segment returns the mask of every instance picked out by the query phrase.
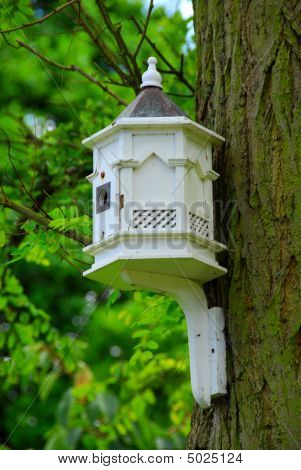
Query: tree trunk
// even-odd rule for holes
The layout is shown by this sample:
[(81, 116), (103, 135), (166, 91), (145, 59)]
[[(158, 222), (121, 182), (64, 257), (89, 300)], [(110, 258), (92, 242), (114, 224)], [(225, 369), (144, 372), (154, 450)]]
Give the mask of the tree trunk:
[[(299, 1), (265, 0), (194, 0), (195, 24), (198, 56), (197, 95), (197, 120), (226, 137), (226, 145), (215, 154), (214, 168), (222, 175), (216, 186), (216, 221), (219, 230), (216, 237), (229, 246), (227, 257), (224, 261), (229, 270), (228, 278), (207, 286), (212, 305), (224, 304), (227, 324), (227, 359), (228, 393), (226, 397), (217, 399), (209, 410), (194, 409), (188, 445), (191, 449), (293, 449), (301, 448), (301, 387), (300, 382), (301, 326), (301, 151), (301, 7)], [(227, 239), (222, 238), (227, 228)]]

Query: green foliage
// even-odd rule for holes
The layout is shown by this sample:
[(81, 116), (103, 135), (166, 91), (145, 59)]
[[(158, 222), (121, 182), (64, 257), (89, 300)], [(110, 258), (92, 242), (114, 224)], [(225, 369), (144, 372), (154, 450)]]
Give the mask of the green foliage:
[[(183, 448), (188, 431), (192, 404), (189, 377), (186, 331), (182, 312), (172, 300), (147, 292), (130, 294), (117, 291), (108, 292), (106, 288), (82, 278), (81, 272), (89, 266), (91, 259), (82, 253), (82, 246), (91, 236), (91, 189), (84, 177), (91, 172), (92, 154), (80, 144), (82, 139), (112, 122), (121, 109), (111, 96), (76, 73), (56, 69), (22, 47), (12, 48), (18, 38), (53, 60), (66, 65), (75, 64), (103, 83), (107, 80), (118, 81), (118, 75), (106, 65), (106, 61), (71, 13), (66, 10), (38, 25), (0, 37), (0, 58), (5, 65), (0, 76), (0, 97), (4, 111), (0, 116), (1, 184), (0, 198), (14, 202), (18, 209), (1, 203), (0, 218), (0, 242), (2, 267), (0, 273), (0, 322), (1, 432), (3, 448), (90, 449), (117, 449)], [(177, 11), (170, 19), (161, 8), (155, 8), (149, 27), (149, 37), (155, 37), (158, 48), (164, 51), (166, 59), (180, 68), (179, 51), (185, 50), (184, 74), (188, 82), (194, 83), (194, 52), (186, 45), (187, 23)], [(142, 24), (145, 19), (145, 11), (139, 1), (118, 1), (107, 2), (112, 21), (120, 26), (128, 47), (134, 52), (141, 37), (130, 18), (131, 14)], [(7, 1), (1, 12), (1, 30), (32, 21), (64, 3), (44, 1), (22, 1)], [(165, 89), (176, 94), (189, 94), (185, 84), (172, 74), (164, 74)], [(111, 89), (126, 101), (132, 100), (136, 93), (130, 88), (111, 84)], [(195, 101), (191, 98), (173, 97), (188, 114), (193, 114)], [(137, 56), (140, 67), (149, 55), (156, 55), (146, 41)], [(102, 39), (116, 52), (116, 45), (102, 23)], [(95, 2), (82, 1), (90, 16), (97, 17), (98, 11)], [(176, 34), (177, 44), (169, 40)]]
[[(118, 345), (112, 345), (108, 351), (99, 339), (96, 347), (107, 352), (110, 357), (104, 370), (104, 363), (100, 363), (92, 370), (85, 362), (81, 362), (74, 377), (74, 383), (62, 398), (59, 404), (56, 423), (50, 431), (46, 447), (53, 448), (59, 441), (64, 448), (71, 448), (69, 440), (71, 431), (77, 429), (77, 447), (105, 449), (120, 448), (131, 448), (144, 449), (169, 446), (175, 447), (184, 446), (185, 433), (188, 432), (192, 402), (187, 381), (188, 369), (187, 356), (183, 359), (183, 350), (178, 349), (178, 344), (186, 341), (185, 324), (180, 320), (176, 329), (167, 328), (163, 338), (156, 322), (137, 343), (133, 338), (137, 327), (144, 316), (149, 300), (143, 300), (137, 292), (132, 299), (120, 301), (121, 305), (115, 304), (105, 316), (106, 306), (97, 310), (87, 326), (87, 330), (107, 331), (104, 340), (107, 348), (115, 340)], [(152, 307), (159, 309), (160, 315), (164, 316), (166, 307), (160, 307), (161, 297), (152, 297)], [(147, 336), (157, 340), (147, 341)], [(167, 327), (168, 322), (160, 321)], [(133, 348), (137, 351), (132, 354)]]

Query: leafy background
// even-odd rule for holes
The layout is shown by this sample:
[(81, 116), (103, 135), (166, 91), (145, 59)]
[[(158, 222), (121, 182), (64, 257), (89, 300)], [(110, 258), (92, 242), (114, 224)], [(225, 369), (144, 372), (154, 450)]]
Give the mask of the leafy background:
[[(22, 449), (137, 449), (184, 448), (190, 425), (190, 418), (193, 402), (190, 388), (186, 329), (182, 312), (171, 299), (148, 292), (127, 293), (116, 291), (83, 278), (81, 273), (92, 262), (90, 257), (82, 253), (82, 246), (91, 234), (91, 189), (84, 177), (91, 172), (92, 162), (91, 152), (81, 146), (81, 139), (110, 124), (123, 108), (114, 98), (75, 72), (58, 70), (17, 44), (17, 39), (63, 65), (76, 64), (103, 83), (118, 79), (68, 8), (38, 25), (2, 35), (0, 39), (0, 101), (1, 193), (2, 201), (14, 201), (18, 209), (1, 204), (0, 219), (1, 270), (0, 275), (0, 372), (1, 382), (0, 438), (3, 448)], [(168, 60), (177, 67), (183, 53), (185, 78), (194, 83), (194, 50), (191, 18), (184, 19), (179, 9), (167, 10), (155, 4), (148, 32)], [(140, 39), (131, 16), (143, 24), (148, 6), (137, 0), (114, 0), (105, 2), (114, 24), (120, 25), (125, 42), (134, 51)], [(40, 19), (64, 1), (1, 1), (1, 30)], [(179, 96), (172, 97), (192, 118), (194, 113), (194, 99), (184, 83), (172, 74), (164, 74), (164, 89)], [(82, 1), (82, 5), (99, 24), (100, 35), (113, 50), (116, 46), (103, 25), (95, 1)], [(136, 59), (142, 71), (145, 67), (146, 58), (154, 53), (150, 45), (145, 41)], [(136, 96), (132, 88), (111, 85), (111, 89), (128, 102)], [(43, 219), (36, 220), (23, 208), (32, 210)]]

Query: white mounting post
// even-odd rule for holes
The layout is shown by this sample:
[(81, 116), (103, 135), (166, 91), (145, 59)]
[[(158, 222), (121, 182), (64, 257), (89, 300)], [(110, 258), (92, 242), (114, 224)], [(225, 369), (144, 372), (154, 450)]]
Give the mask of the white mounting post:
[(172, 297), (176, 300), (183, 310), (186, 318), (189, 344), (190, 366), (190, 370), (192, 390), (193, 395), (197, 403), (203, 408), (208, 408), (211, 404), (211, 398), (226, 394), (225, 338), (223, 333), (224, 325), (224, 319), (223, 310), (218, 307), (208, 309), (206, 296), (201, 286), (195, 282), (187, 279), (178, 277), (130, 270), (124, 269), (121, 274), (122, 278), (134, 287), (140, 289), (147, 289), (166, 294)]

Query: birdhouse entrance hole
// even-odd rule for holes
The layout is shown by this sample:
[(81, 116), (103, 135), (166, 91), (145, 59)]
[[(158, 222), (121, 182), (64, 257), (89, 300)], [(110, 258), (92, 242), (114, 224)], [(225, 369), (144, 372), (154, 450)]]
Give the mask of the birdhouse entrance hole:
[(97, 204), (96, 211), (98, 213), (102, 212), (110, 208), (110, 183), (107, 183), (103, 185), (96, 188), (96, 200)]

